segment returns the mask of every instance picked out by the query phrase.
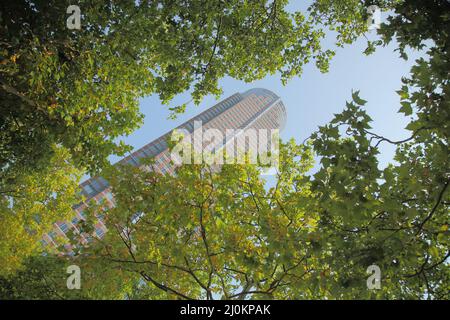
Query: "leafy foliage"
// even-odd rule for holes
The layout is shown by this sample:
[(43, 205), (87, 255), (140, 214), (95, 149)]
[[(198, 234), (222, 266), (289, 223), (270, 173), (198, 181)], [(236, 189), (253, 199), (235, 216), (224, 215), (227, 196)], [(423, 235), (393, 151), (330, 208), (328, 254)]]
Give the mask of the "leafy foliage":
[[(101, 1), (87, 0), (78, 2), (82, 15), (81, 30), (69, 30), (66, 25), (68, 1), (21, 1), (1, 2), (0, 30), (0, 95), (2, 102), (0, 109), (0, 194), (2, 230), (1, 263), (6, 273), (19, 266), (22, 259), (38, 249), (33, 242), (55, 222), (65, 217), (69, 207), (75, 204), (77, 180), (71, 175), (80, 170), (95, 174), (108, 165), (108, 156), (112, 154), (122, 155), (131, 148), (118, 141), (118, 137), (132, 133), (142, 122), (142, 116), (139, 112), (138, 101), (140, 97), (157, 94), (165, 104), (179, 93), (190, 91), (194, 102), (199, 103), (206, 94), (221, 95), (218, 80), (226, 75), (246, 81), (251, 81), (279, 71), (284, 80), (301, 73), (302, 66), (310, 60), (315, 61), (322, 71), (326, 71), (331, 51), (321, 50), (320, 43), (324, 33), (300, 12), (292, 14), (285, 10), (286, 0), (268, 1), (160, 1)], [(174, 116), (184, 110), (186, 105), (171, 108)], [(39, 214), (39, 227), (31, 219)], [(28, 222), (32, 231), (25, 231)]]
[[(292, 141), (282, 146), (280, 166), (275, 187), (267, 188), (257, 165), (224, 165), (220, 171), (206, 165), (187, 165), (179, 167), (176, 176), (166, 176), (150, 171), (127, 166), (112, 169), (107, 176), (112, 184), (117, 205), (113, 208), (103, 208), (109, 230), (106, 236), (80, 253), (80, 260), (88, 257), (91, 265), (100, 264), (108, 270), (122, 270), (129, 275), (139, 276), (135, 283), (134, 298), (182, 298), (205, 299), (273, 298), (281, 299), (330, 298), (444, 298), (448, 295), (449, 271), (446, 261), (448, 257), (448, 204), (450, 199), (448, 189), (448, 153), (438, 142), (425, 145), (412, 139), (398, 142), (396, 163), (382, 170), (378, 168), (377, 147), (384, 138), (369, 132), (371, 119), (361, 107), (365, 104), (356, 91), (346, 109), (311, 137), (311, 145), (297, 145)], [(382, 269), (382, 290), (368, 290), (366, 269), (374, 264)], [(312, 150), (320, 157), (321, 167), (312, 175), (308, 174), (312, 166)]]
[(0, 299), (5, 300), (23, 300), (46, 299), (58, 300), (61, 299), (81, 299), (86, 298), (77, 290), (67, 290), (66, 283), (66, 279), (68, 275), (65, 271), (68, 264), (61, 258), (50, 256), (36, 256), (26, 260), (24, 269), (13, 275), (5, 276), (0, 276)]
[[(285, 9), (287, 0), (267, 1), (164, 1), (101, 1), (85, 0), (78, 3), (82, 13), (82, 30), (69, 30), (65, 25), (67, 17), (66, 10), (71, 1), (35, 1), (2, 2), (1, 27), (2, 31), (0, 72), (1, 76), (0, 160), (1, 186), (7, 183), (7, 179), (24, 170), (45, 167), (51, 155), (53, 143), (60, 144), (69, 150), (76, 165), (95, 173), (107, 164), (107, 157), (111, 154), (123, 155), (129, 148), (117, 142), (117, 138), (130, 133), (142, 123), (142, 117), (138, 109), (138, 98), (156, 93), (166, 104), (177, 94), (191, 90), (193, 102), (199, 103), (206, 94), (221, 95), (218, 80), (226, 75), (246, 81), (252, 81), (280, 71), (284, 80), (300, 74), (305, 63), (315, 60), (322, 71), (326, 71), (332, 52), (321, 49), (320, 40), (324, 35), (302, 12), (288, 13)], [(174, 115), (184, 110), (186, 105), (171, 108)]]
[[(112, 186), (117, 205), (113, 208), (91, 207), (92, 211), (104, 210), (108, 233), (88, 247), (78, 247), (75, 256), (66, 259), (81, 266), (84, 274), (81, 296), (89, 298), (105, 298), (159, 299), (163, 298), (228, 299), (384, 298), (407, 299), (450, 299), (449, 238), (450, 169), (449, 160), (449, 80), (450, 60), (448, 42), (449, 3), (442, 1), (374, 1), (384, 8), (393, 9), (395, 13), (380, 29), (381, 40), (369, 44), (367, 54), (396, 37), (400, 54), (407, 59), (406, 48), (423, 49), (428, 45), (428, 56), (418, 60), (398, 92), (401, 102), (400, 112), (411, 119), (407, 127), (411, 136), (401, 140), (394, 140), (372, 131), (370, 117), (364, 110), (365, 101), (355, 91), (343, 111), (312, 135), (307, 143), (299, 145), (291, 141), (281, 146), (281, 160), (275, 185), (269, 187), (260, 175), (261, 168), (256, 165), (224, 165), (220, 171), (203, 164), (181, 166), (174, 177), (132, 167), (107, 168), (103, 173)], [(227, 13), (221, 19), (211, 13), (225, 3), (211, 2), (210, 10), (188, 7), (198, 14), (180, 16), (181, 7), (149, 7), (143, 11), (168, 20), (160, 20), (153, 39), (132, 43), (142, 50), (158, 47), (164, 54), (142, 58), (145, 66), (158, 65), (151, 74), (148, 92), (159, 93), (168, 100), (194, 81), (194, 101), (209, 92), (218, 94), (215, 80), (226, 74), (244, 78), (248, 75), (257, 78), (287, 65), (272, 57), (267, 69), (253, 73), (244, 66), (256, 67), (245, 47), (248, 43), (263, 63), (267, 45), (261, 46), (240, 27), (246, 26), (252, 30), (250, 10), (264, 9), (254, 2), (231, 2), (239, 11), (219, 9)], [(298, 24), (320, 23), (339, 32), (338, 45), (349, 43), (364, 32), (366, 1), (335, 1), (319, 0), (310, 7), (310, 17), (294, 16)], [(268, 41), (292, 63), (282, 73), (286, 78), (300, 72), (302, 61), (297, 62), (293, 57), (310, 57), (320, 48), (295, 47), (298, 53), (284, 47), (292, 42), (283, 38), (270, 40), (270, 17), (279, 10), (273, 4), (256, 24), (265, 24)], [(12, 296), (47, 297), (46, 285), (35, 281), (37, 289), (23, 287), (23, 273), (16, 277), (0, 278), (2, 290), (14, 287), (23, 292)], [(395, 160), (384, 168), (380, 168), (377, 158), (381, 142), (396, 145)], [(375, 264), (381, 268), (381, 290), (367, 290), (367, 267)], [(210, 36), (191, 39), (193, 25), (181, 23), (201, 18), (207, 19), (199, 32), (205, 32)], [(117, 63), (126, 61), (121, 50), (135, 47), (117, 34)], [(106, 6), (118, 24), (99, 24), (111, 31), (127, 16), (118, 9)], [(319, 29), (293, 28), (290, 38), (312, 31), (313, 43), (322, 36)], [(208, 67), (203, 75), (190, 68), (199, 56), (204, 66), (220, 66), (214, 72)], [(46, 198), (56, 187), (39, 175), (33, 181), (42, 180)], [(20, 211), (22, 205), (34, 208), (40, 198), (15, 207), (24, 222), (28, 211)], [(131, 18), (137, 34), (152, 22)], [(18, 236), (1, 247), (1, 257), (10, 257), (12, 251), (3, 250), (17, 241)], [(314, 155), (320, 161), (316, 170), (311, 171)], [(5, 197), (1, 210), (12, 212)], [(217, 37), (223, 32), (234, 35), (237, 39)], [(280, 26), (288, 18), (281, 14)], [(193, 50), (192, 43), (205, 46)], [(53, 148), (54, 152), (67, 152), (62, 148)], [(7, 223), (16, 222), (12, 213)], [(8, 269), (11, 260), (3, 258)], [(12, 66), (16, 58), (3, 65)], [(116, 73), (108, 73), (108, 77), (117, 77)], [(89, 161), (95, 158), (86, 152)], [(58, 272), (51, 276), (60, 279)]]
[[(102, 240), (86, 249), (84, 253), (93, 261), (97, 260), (108, 268), (125, 270), (129, 273), (138, 275), (147, 282), (147, 286), (161, 289), (166, 298), (176, 297), (193, 298), (211, 298), (218, 295), (224, 298), (244, 298), (253, 294), (263, 297), (271, 296), (276, 289), (284, 284), (283, 278), (301, 285), (302, 276), (309, 278), (307, 264), (315, 264), (307, 244), (310, 230), (314, 230), (318, 216), (308, 214), (306, 208), (310, 194), (307, 187), (301, 184), (307, 180), (303, 173), (312, 165), (312, 154), (308, 148), (295, 146), (292, 141), (289, 148), (285, 148), (285, 159), (277, 186), (266, 191), (263, 180), (259, 179), (259, 168), (254, 165), (226, 165), (219, 171), (205, 165), (181, 166), (175, 176), (163, 176), (154, 172), (128, 167), (113, 169), (108, 176), (113, 186), (117, 206), (104, 211), (108, 232)], [(295, 292), (306, 288), (300, 285)], [(303, 160), (294, 161), (298, 156)]]
[[(78, 196), (78, 182), (82, 173), (74, 167), (67, 150), (55, 147), (53, 156), (46, 170), (29, 175), (21, 176), (21, 179), (9, 184), (8, 189), (1, 192), (0, 203), (0, 275), (10, 274), (20, 268), (23, 262), (28, 256), (38, 254), (43, 251), (40, 241), (44, 234), (52, 230), (55, 222), (69, 220), (73, 215), (72, 207), (82, 199)], [(63, 239), (59, 240), (63, 243)]]
[[(317, 194), (323, 250), (331, 250), (334, 254), (327, 259), (327, 263), (335, 273), (335, 291), (344, 288), (344, 296), (355, 297), (364, 297), (364, 283), (358, 280), (358, 275), (363, 275), (368, 265), (375, 264), (383, 271), (383, 286), (377, 297), (390, 298), (421, 298), (425, 297), (442, 298), (448, 297), (449, 271), (446, 260), (449, 256), (448, 218), (449, 182), (450, 178), (448, 150), (443, 141), (437, 138), (438, 127), (428, 127), (414, 132), (410, 138), (400, 141), (392, 141), (370, 132), (370, 118), (360, 107), (365, 103), (355, 93), (353, 102), (347, 104), (347, 108), (328, 125), (320, 128), (319, 132), (312, 137), (315, 150), (321, 158), (322, 167), (314, 176), (313, 189)], [(391, 164), (383, 170), (379, 170), (377, 160), (378, 146), (382, 141), (398, 145), (395, 158), (396, 164)], [(343, 138), (339, 131), (344, 131), (347, 137)]]

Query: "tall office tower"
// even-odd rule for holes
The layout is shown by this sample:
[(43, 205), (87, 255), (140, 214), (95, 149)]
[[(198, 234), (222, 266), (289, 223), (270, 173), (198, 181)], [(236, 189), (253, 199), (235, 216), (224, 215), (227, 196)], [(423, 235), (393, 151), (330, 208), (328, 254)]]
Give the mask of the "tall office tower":
[[(249, 129), (254, 129), (261, 131), (275, 129), (283, 130), (286, 120), (286, 112), (283, 104), (279, 97), (269, 90), (259, 88), (255, 88), (242, 93), (236, 93), (179, 126), (175, 130), (183, 131), (195, 138), (196, 126), (201, 123), (201, 130), (215, 129), (223, 134), (224, 140), (220, 145), (224, 146), (231, 141), (239, 139), (239, 135)], [(61, 222), (55, 223), (55, 230), (44, 236), (41, 242), (45, 245), (55, 245), (55, 239), (57, 235), (63, 236), (72, 228), (76, 228), (77, 223), (83, 218), (83, 211), (90, 200), (100, 201), (104, 200), (106, 205), (114, 206), (114, 200), (108, 182), (100, 177), (92, 177), (80, 185), (82, 193), (87, 200), (74, 208), (76, 215), (70, 222)], [(154, 169), (162, 173), (173, 174), (175, 167), (172, 162), (170, 151), (166, 142), (171, 140), (172, 130), (119, 161), (120, 164), (130, 164), (138, 167), (140, 158), (154, 157), (155, 163)], [(95, 226), (95, 232), (93, 236), (102, 237), (106, 230), (100, 215), (99, 221)], [(249, 150), (258, 146), (253, 143)], [(83, 240), (89, 242), (90, 235)], [(248, 139), (245, 145), (248, 149)]]

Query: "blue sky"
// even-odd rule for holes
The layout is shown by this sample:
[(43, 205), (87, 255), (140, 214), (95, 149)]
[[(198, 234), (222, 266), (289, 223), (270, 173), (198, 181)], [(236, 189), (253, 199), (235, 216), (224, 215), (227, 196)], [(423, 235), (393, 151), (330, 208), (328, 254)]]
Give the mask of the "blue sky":
[[(294, 138), (300, 142), (307, 137), (320, 126), (331, 120), (334, 113), (342, 112), (346, 101), (351, 99), (351, 90), (360, 90), (360, 96), (367, 101), (366, 109), (374, 121), (372, 131), (393, 139), (400, 139), (410, 136), (404, 128), (408, 119), (397, 112), (400, 107), (399, 96), (394, 92), (401, 87), (401, 78), (408, 75), (410, 68), (419, 54), (411, 53), (408, 62), (398, 57), (398, 53), (394, 52), (395, 44), (380, 48), (372, 55), (366, 56), (362, 53), (366, 47), (367, 39), (361, 38), (353, 44), (344, 48), (337, 48), (335, 57), (331, 60), (329, 72), (324, 74), (317, 70), (314, 64), (305, 65), (303, 74), (290, 80), (288, 85), (282, 86), (279, 75), (268, 76), (260, 81), (247, 83), (227, 77), (219, 81), (223, 89), (223, 94), (220, 100), (237, 92), (243, 92), (251, 88), (260, 87), (269, 89), (279, 95), (284, 103), (287, 111), (287, 121), (285, 129), (281, 134), (283, 140)], [(168, 119), (169, 113), (168, 106), (163, 106), (157, 96), (151, 96), (141, 99), (140, 108), (145, 117), (144, 125), (129, 136), (122, 139), (127, 143), (137, 149), (218, 102), (211, 96), (206, 97), (199, 106), (189, 105), (185, 113), (181, 115), (175, 120)], [(393, 157), (394, 147), (387, 144), (381, 144), (380, 162), (383, 166)], [(191, 99), (188, 92), (178, 96), (172, 101), (171, 106), (178, 105)], [(333, 47), (334, 41), (333, 37), (330, 33), (324, 43), (325, 47)], [(302, 5), (296, 3), (288, 5), (290, 10), (302, 9), (306, 6), (304, 1)], [(376, 39), (375, 31), (366, 35), (370, 39)], [(111, 162), (116, 162), (119, 157), (111, 157)], [(384, 13), (382, 20), (386, 17)]]

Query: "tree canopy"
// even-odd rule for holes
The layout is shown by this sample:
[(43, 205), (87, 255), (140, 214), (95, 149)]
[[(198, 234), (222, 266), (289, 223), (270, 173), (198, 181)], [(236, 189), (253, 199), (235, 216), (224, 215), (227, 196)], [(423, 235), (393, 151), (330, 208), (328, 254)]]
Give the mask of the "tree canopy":
[[(153, 94), (159, 96), (162, 102), (168, 104), (175, 95), (189, 91), (196, 104), (207, 94), (221, 95), (218, 80), (226, 75), (249, 82), (279, 71), (285, 80), (301, 73), (302, 66), (309, 61), (315, 61), (320, 70), (326, 71), (332, 52), (321, 48), (320, 40), (325, 34), (302, 12), (290, 13), (285, 9), (287, 1), (158, 1), (78, 1), (82, 16), (81, 30), (71, 30), (66, 25), (68, 1), (21, 1), (1, 2), (0, 77), (0, 199), (2, 203), (0, 220), (6, 229), (10, 220), (17, 224), (17, 232), (27, 238), (26, 222), (33, 218), (34, 211), (28, 209), (19, 213), (7, 206), (11, 202), (50, 202), (56, 186), (65, 186), (69, 179), (73, 184), (63, 192), (61, 206), (68, 207), (77, 203), (76, 190), (77, 181), (69, 174), (76, 171), (96, 174), (109, 165), (108, 156), (113, 154), (122, 155), (131, 148), (119, 141), (119, 137), (130, 134), (141, 125), (143, 117), (139, 110), (139, 98)], [(34, 182), (53, 178), (53, 186), (46, 189), (47, 199), (34, 195)], [(58, 152), (64, 154), (74, 168), (67, 168), (67, 176), (51, 175), (61, 169), (53, 163), (61, 161)], [(45, 213), (46, 221), (60, 221), (65, 210), (55, 211), (50, 208)], [(171, 107), (173, 115), (184, 111), (186, 105)], [(10, 251), (13, 245), (5, 242), (2, 251)], [(11, 232), (3, 238), (18, 240)], [(27, 250), (33, 248), (25, 241)], [(69, 202), (69, 190), (73, 193)]]
[[(1, 201), (0, 263), (7, 272), (0, 279), (1, 293), (16, 298), (38, 298), (53, 297), (157, 299), (161, 298), (228, 299), (280, 299), (343, 298), (448, 299), (450, 290), (449, 241), (450, 166), (449, 161), (450, 64), (449, 41), (450, 4), (446, 1), (400, 1), (315, 0), (307, 13), (288, 14), (285, 10), (286, 1), (197, 1), (154, 4), (129, 2), (101, 5), (94, 1), (79, 5), (85, 14), (81, 31), (67, 31), (64, 26), (64, 5), (48, 6), (38, 1), (35, 8), (24, 2), (2, 10), (1, 27), (10, 30), (2, 44), (2, 94)], [(138, 96), (158, 93), (164, 102), (189, 89), (196, 103), (206, 94), (221, 94), (216, 81), (226, 75), (249, 81), (280, 70), (284, 80), (301, 73), (302, 64), (314, 59), (323, 71), (332, 53), (319, 47), (326, 28), (337, 31), (337, 46), (349, 44), (366, 32), (366, 6), (374, 3), (393, 12), (378, 31), (380, 38), (367, 44), (366, 55), (395, 40), (401, 57), (407, 59), (410, 48), (427, 53), (416, 61), (397, 93), (401, 100), (399, 112), (409, 118), (407, 138), (398, 141), (372, 130), (370, 116), (364, 109), (365, 102), (356, 90), (341, 112), (300, 144), (292, 140), (281, 145), (281, 160), (275, 185), (267, 186), (257, 164), (224, 165), (219, 172), (205, 164), (180, 166), (175, 177), (127, 166), (109, 167), (105, 158), (110, 154), (123, 152), (126, 148), (115, 143), (115, 138), (134, 129), (141, 120), (137, 107)], [(74, 256), (26, 258), (34, 251), (33, 244), (56, 217), (63, 217), (77, 200), (74, 181), (83, 167), (92, 172), (102, 168), (102, 174), (111, 184), (117, 206), (109, 208), (93, 204), (87, 212), (88, 226), (101, 209), (109, 232), (86, 247), (79, 245), (76, 234), (69, 237), (76, 249)], [(74, 296), (62, 286), (60, 272), (67, 263), (79, 265), (83, 271), (82, 290)], [(379, 146), (385, 143), (396, 145), (395, 159), (383, 169), (378, 163)], [(367, 289), (367, 268), (373, 264), (381, 269), (381, 289)], [(55, 281), (45, 282), (25, 270), (44, 272)], [(23, 279), (31, 274), (32, 289), (24, 289)], [(9, 275), (25, 261), (24, 272)], [(174, 106), (174, 114), (185, 109)]]
[[(279, 71), (284, 81), (301, 73), (303, 65), (314, 60), (322, 71), (326, 71), (332, 52), (321, 48), (320, 40), (325, 34), (302, 12), (288, 13), (285, 8), (288, 0), (266, 1), (221, 1), (99, 1), (87, 0), (78, 2), (82, 15), (81, 30), (71, 30), (66, 27), (68, 1), (23, 1), (2, 2), (1, 38), (1, 136), (0, 163), (2, 184), (25, 169), (35, 169), (46, 165), (56, 143), (68, 149), (77, 165), (93, 173), (104, 167), (110, 154), (122, 155), (131, 149), (117, 142), (118, 137), (129, 134), (143, 122), (138, 106), (138, 98), (154, 94), (158, 95), (163, 103), (169, 103), (174, 96), (187, 91), (191, 92), (192, 100), (198, 104), (206, 94), (221, 95), (218, 80), (225, 76), (251, 81)], [(184, 111), (186, 105), (170, 107), (174, 114)]]
[[(205, 164), (180, 166), (175, 176), (163, 176), (157, 173), (128, 166), (111, 169), (107, 176), (113, 187), (116, 203), (115, 208), (104, 208), (105, 221), (109, 230), (105, 237), (79, 253), (75, 261), (112, 270), (124, 270), (124, 280), (133, 275), (146, 283), (139, 286), (140, 298), (234, 299), (255, 298), (283, 299), (340, 298), (372, 298), (419, 299), (425, 297), (439, 299), (448, 298), (450, 274), (446, 261), (449, 255), (448, 207), (449, 193), (448, 150), (438, 138), (423, 144), (422, 139), (436, 133), (433, 128), (424, 129), (404, 141), (392, 141), (369, 131), (371, 119), (363, 109), (365, 103), (355, 91), (345, 110), (311, 136), (310, 143), (298, 146), (293, 140), (282, 146), (280, 165), (275, 186), (267, 188), (257, 165), (225, 165), (218, 171)], [(383, 142), (398, 144), (394, 163), (380, 170), (377, 159), (378, 145)], [(382, 273), (381, 290), (367, 290), (367, 270), (370, 265), (377, 265)], [(312, 174), (313, 154), (320, 156), (320, 168)]]
[(45, 234), (53, 230), (55, 222), (71, 220), (74, 214), (72, 206), (82, 200), (79, 195), (78, 182), (82, 173), (75, 168), (66, 149), (56, 148), (47, 169), (27, 175), (23, 175), (12, 183), (8, 183), (8, 189), (0, 191), (0, 275), (13, 273), (22, 266), (22, 262), (29, 256), (39, 254), (45, 251), (40, 242)]

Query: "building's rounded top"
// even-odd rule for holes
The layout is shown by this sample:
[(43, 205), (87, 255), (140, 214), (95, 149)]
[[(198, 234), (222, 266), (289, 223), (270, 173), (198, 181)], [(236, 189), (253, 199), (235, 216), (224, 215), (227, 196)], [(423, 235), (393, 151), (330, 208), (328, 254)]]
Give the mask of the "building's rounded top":
[(276, 112), (276, 117), (279, 124), (279, 129), (282, 130), (284, 129), (286, 122), (287, 116), (285, 107), (280, 97), (273, 92), (267, 89), (263, 88), (253, 88), (248, 90), (241, 94), (245, 98), (254, 95), (262, 97), (269, 97), (272, 99), (265, 106), (265, 108), (275, 107)]
[(279, 99), (280, 97), (273, 92), (267, 89), (263, 88), (252, 88), (241, 94), (245, 97), (246, 97), (252, 94), (270, 96), (275, 100)]

